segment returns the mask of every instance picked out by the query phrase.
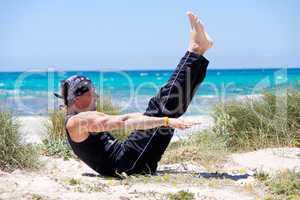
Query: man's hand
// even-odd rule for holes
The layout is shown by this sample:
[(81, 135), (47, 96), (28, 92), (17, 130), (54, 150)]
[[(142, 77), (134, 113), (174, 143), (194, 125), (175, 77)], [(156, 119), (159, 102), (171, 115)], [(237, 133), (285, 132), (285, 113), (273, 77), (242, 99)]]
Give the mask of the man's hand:
[(189, 128), (194, 125), (199, 124), (200, 124), (199, 122), (187, 121), (181, 119), (173, 118), (169, 118), (169, 126), (173, 128), (181, 129), (185, 129)]
[(213, 41), (207, 33), (205, 32), (204, 27), (204, 26), (198, 17), (199, 16), (194, 15), (192, 12), (188, 11), (187, 14), (188, 15), (191, 27), (190, 35), (190, 39), (188, 51), (196, 53), (202, 55), (210, 48), (213, 46)]

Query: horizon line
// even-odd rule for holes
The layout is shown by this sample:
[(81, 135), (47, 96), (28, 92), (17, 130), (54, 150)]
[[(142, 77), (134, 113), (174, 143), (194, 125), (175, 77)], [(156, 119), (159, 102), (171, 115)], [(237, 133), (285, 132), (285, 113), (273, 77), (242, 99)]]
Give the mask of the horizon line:
[[(54, 72), (98, 72), (102, 71), (106, 72), (125, 71), (125, 72), (138, 71), (171, 71), (175, 69), (176, 68), (157, 68), (147, 69), (143, 68), (139, 69), (124, 69), (120, 68), (120, 69), (105, 68), (97, 70), (95, 69), (87, 69), (85, 70), (81, 69), (75, 70), (77, 69), (64, 70), (60, 69), (56, 70), (52, 67), (53, 68), (49, 67), (50, 68), (42, 69), (35, 68), (24, 70), (0, 70), (0, 73), (9, 73), (24, 72), (31, 71), (31, 72), (43, 70), (54, 69)], [(213, 70), (211, 71), (218, 70), (267, 70), (286, 69), (300, 69), (300, 66), (279, 67), (252, 67), (246, 66), (248, 67), (240, 67), (236, 68), (228, 67), (223, 68), (215, 67), (209, 68), (206, 70)]]

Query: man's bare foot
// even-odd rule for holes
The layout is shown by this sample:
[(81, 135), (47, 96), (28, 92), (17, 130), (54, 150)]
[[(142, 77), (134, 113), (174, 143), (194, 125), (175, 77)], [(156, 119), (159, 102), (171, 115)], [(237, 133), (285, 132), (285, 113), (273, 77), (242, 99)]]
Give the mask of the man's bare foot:
[(190, 39), (188, 51), (196, 53), (202, 55), (210, 48), (213, 46), (213, 41), (207, 33), (205, 32), (204, 27), (204, 26), (199, 19), (198, 16), (194, 15), (193, 13), (189, 11), (187, 14), (188, 15), (191, 27), (190, 35)]

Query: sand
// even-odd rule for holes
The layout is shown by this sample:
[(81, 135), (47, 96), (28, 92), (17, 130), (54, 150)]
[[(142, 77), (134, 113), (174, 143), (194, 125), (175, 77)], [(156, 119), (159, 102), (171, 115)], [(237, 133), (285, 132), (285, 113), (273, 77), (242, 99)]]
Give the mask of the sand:
[(20, 126), (19, 131), (21, 136), (22, 136), (24, 142), (27, 143), (41, 143), (44, 136), (46, 136), (48, 123), (48, 117), (38, 116), (21, 116), (17, 117), (18, 122), (19, 120)]
[[(33, 199), (33, 197), (43, 197), (43, 199), (62, 199), (66, 200), (83, 199), (101, 199), (105, 200), (118, 199), (124, 200), (131, 199), (165, 199), (168, 193), (174, 193), (182, 190), (194, 193), (197, 199), (222, 199), (226, 200), (239, 199), (263, 199), (264, 195), (264, 187), (252, 176), (257, 169), (266, 169), (270, 172), (289, 169), (294, 170), (299, 170), (300, 164), (300, 148), (278, 148), (274, 149), (266, 149), (247, 153), (237, 154), (232, 154), (219, 173), (211, 172), (201, 166), (194, 165), (189, 163), (181, 163), (170, 165), (159, 165), (157, 176), (147, 177), (130, 177), (129, 179), (123, 180), (98, 176), (96, 173), (80, 161), (75, 159), (65, 160), (57, 158), (41, 156), (40, 160), (44, 164), (36, 171), (17, 170), (11, 173), (0, 172), (0, 199)], [(72, 183), (72, 179), (77, 181)]]
[(270, 148), (268, 149), (264, 149), (256, 151), (244, 153), (234, 154), (230, 156), (233, 161), (240, 166), (252, 170), (263, 171), (269, 173), (273, 173), (277, 171), (288, 169), (289, 170), (293, 170), (300, 173), (300, 148)]
[[(158, 199), (165, 196), (168, 193), (174, 193), (182, 190), (194, 193), (198, 199), (239, 199), (254, 199), (256, 195), (243, 190), (243, 185), (232, 183), (232, 185), (222, 186), (209, 186), (209, 181), (203, 181), (195, 175), (187, 175), (176, 183), (157, 178), (166, 176), (162, 175), (150, 179), (149, 182), (145, 182), (132, 179), (126, 180), (111, 179), (103, 177), (97, 177), (94, 171), (81, 162), (73, 159), (66, 161), (65, 160), (46, 157), (41, 157), (45, 165), (38, 170), (33, 172), (22, 170), (17, 170), (12, 173), (0, 173), (0, 199), (32, 199), (32, 197), (40, 196), (44, 199), (62, 199), (66, 200), (85, 199), (101, 199), (105, 200), (120, 199)], [(70, 179), (77, 179), (80, 183), (72, 185)], [(191, 183), (191, 179), (194, 179), (195, 183)]]

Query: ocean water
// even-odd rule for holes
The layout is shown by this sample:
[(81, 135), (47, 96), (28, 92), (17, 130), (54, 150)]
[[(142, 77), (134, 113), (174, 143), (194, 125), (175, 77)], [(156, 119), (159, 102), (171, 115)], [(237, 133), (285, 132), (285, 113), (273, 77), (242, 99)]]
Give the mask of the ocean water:
[[(144, 112), (147, 106), (149, 100), (170, 77), (172, 71), (112, 71), (98, 72), (94, 71), (60, 72), (49, 70), (47, 71), (15, 72), (0, 72), (0, 107), (9, 109), (16, 115), (46, 115), (49, 111), (58, 107), (63, 102), (53, 97), (53, 91), (58, 92), (60, 80), (64, 79), (72, 75), (78, 74), (88, 76), (94, 83), (98, 93), (108, 98), (111, 98), (114, 103), (120, 107), (123, 113), (130, 112)], [(209, 114), (218, 102), (234, 98), (241, 98), (251, 95), (259, 95), (263, 92), (273, 90), (285, 86), (300, 88), (300, 68), (292, 68), (290, 69), (255, 69), (223, 70), (210, 69), (203, 83), (198, 89), (197, 93), (190, 107), (187, 112), (187, 115)]]

